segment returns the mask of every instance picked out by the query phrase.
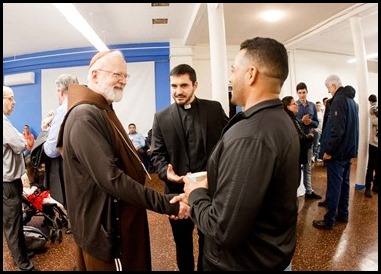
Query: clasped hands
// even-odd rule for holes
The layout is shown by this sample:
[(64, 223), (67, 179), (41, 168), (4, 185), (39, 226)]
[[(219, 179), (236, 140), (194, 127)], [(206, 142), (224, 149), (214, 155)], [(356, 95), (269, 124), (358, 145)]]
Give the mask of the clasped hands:
[(301, 118), (303, 119), (301, 119), (304, 124), (307, 125), (311, 124), (312, 120), (309, 115), (310, 114), (306, 114)]
[(207, 178), (201, 181), (195, 182), (185, 176), (180, 176), (175, 173), (171, 164), (168, 164), (167, 173), (167, 179), (174, 182), (179, 183), (184, 183), (184, 191), (185, 192), (173, 197), (170, 201), (171, 205), (178, 202), (180, 203), (179, 213), (177, 216), (171, 215), (168, 217), (175, 220), (180, 219), (187, 219), (190, 215), (190, 207), (188, 199), (189, 196), (192, 191), (198, 188), (208, 188)]

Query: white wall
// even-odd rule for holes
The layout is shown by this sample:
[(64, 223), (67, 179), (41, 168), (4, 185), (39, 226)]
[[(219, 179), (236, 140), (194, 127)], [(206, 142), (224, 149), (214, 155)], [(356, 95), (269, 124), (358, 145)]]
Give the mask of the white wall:
[[(378, 93), (378, 73), (369, 72), (369, 91), (358, 90), (356, 64), (347, 64), (348, 56), (306, 51), (289, 52), (290, 62), (290, 73), (283, 86), (280, 99), (287, 95), (291, 95), (297, 98), (296, 91), (296, 84), (300, 82), (305, 82), (309, 91), (308, 100), (315, 102), (320, 101), (325, 97), (330, 97), (324, 83), (326, 78), (331, 74), (337, 74), (341, 79), (344, 85), (352, 85), (357, 91), (355, 99), (358, 103), (358, 92), (365, 92), (369, 95)], [(210, 60), (209, 49), (205, 46), (198, 46), (193, 48), (193, 66), (196, 71), (199, 83), (197, 92), (197, 96), (201, 98), (212, 99), (211, 86), (211, 81)], [(228, 69), (227, 73), (229, 79), (230, 73), (230, 66), (233, 64), (235, 56), (239, 50), (239, 46), (229, 46), (228, 49), (227, 59)]]
[(358, 96), (359, 92), (365, 92), (369, 95), (378, 91), (378, 73), (369, 73), (369, 90), (367, 91), (359, 90), (358, 85), (357, 78), (356, 63), (351, 64), (347, 63), (348, 56), (323, 53), (307, 51), (296, 51), (288, 53), (290, 58), (294, 58), (290, 62), (290, 73), (282, 89), (281, 98), (287, 95), (291, 95), (297, 98), (295, 86), (300, 82), (305, 82), (308, 88), (308, 100), (313, 102), (320, 101), (325, 97), (331, 97), (325, 86), (325, 79), (331, 74), (337, 74), (341, 79), (343, 85), (352, 85), (356, 90), (355, 100), (359, 103)]
[[(113, 104), (116, 113), (126, 130), (127, 131), (129, 123), (135, 123), (139, 132), (145, 135), (152, 126), (154, 114), (156, 110), (155, 103), (155, 81), (154, 62), (139, 62), (137, 63), (128, 63), (128, 72), (131, 76), (124, 90), (123, 99), (119, 102)], [(42, 70), (41, 75), (41, 83), (42, 117), (45, 118), (48, 110), (58, 108), (58, 101), (55, 80), (63, 73), (67, 73), (76, 76), (81, 84), (87, 84), (87, 80), (88, 66), (79, 67), (48, 69)]]

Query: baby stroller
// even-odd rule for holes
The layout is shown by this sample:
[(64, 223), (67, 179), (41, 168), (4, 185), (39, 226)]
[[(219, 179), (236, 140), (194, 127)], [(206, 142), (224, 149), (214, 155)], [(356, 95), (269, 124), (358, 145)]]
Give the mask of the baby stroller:
[(57, 242), (61, 243), (63, 238), (62, 228), (66, 228), (66, 234), (72, 233), (69, 227), (68, 218), (62, 205), (54, 199), (50, 197), (50, 191), (43, 189), (44, 171), (45, 173), (44, 163), (37, 167), (32, 166), (29, 155), (25, 158), (26, 170), (27, 172), (22, 177), (24, 189), (23, 194), (23, 222), (24, 226), (30, 222), (33, 216), (43, 216), (44, 218), (41, 227), (45, 227), (49, 228), (49, 238), (51, 242)]
[(26, 226), (31, 220), (33, 216), (44, 216), (42, 227), (50, 227), (49, 234), (49, 240), (53, 243), (57, 240), (58, 244), (62, 242), (63, 238), (62, 228), (66, 228), (66, 233), (68, 233), (69, 229), (68, 219), (66, 213), (55, 203), (46, 203), (42, 204), (42, 200), (47, 192), (36, 189), (32, 195), (22, 195), (23, 203), (23, 225)]

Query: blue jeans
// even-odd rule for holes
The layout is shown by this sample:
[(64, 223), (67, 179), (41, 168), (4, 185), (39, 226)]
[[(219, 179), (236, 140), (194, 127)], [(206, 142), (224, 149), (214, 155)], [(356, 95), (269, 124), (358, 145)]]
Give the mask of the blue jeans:
[(313, 152), (313, 150), (312, 146), (308, 149), (307, 154), (308, 163), (302, 165), (303, 178), (303, 182), (305, 189), (305, 193), (307, 194), (311, 194), (313, 191), (311, 183), (311, 160)]
[(329, 225), (334, 225), (336, 221), (336, 212), (338, 217), (348, 220), (349, 210), (349, 203), (350, 181), (350, 175), (351, 159), (347, 160), (339, 160), (331, 159), (326, 162), (327, 170), (327, 189), (326, 198), (328, 211), (324, 216), (325, 223)]
[(313, 147), (313, 157), (314, 155), (315, 159), (320, 159), (318, 158), (322, 159), (319, 157), (320, 151), (320, 142), (321, 132), (316, 132), (318, 131), (314, 132)]

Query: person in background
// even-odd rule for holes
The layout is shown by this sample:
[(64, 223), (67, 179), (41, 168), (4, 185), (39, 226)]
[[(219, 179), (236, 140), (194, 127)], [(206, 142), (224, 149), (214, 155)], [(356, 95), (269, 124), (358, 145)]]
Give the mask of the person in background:
[[(299, 98), (296, 102), (298, 105), (298, 112), (296, 116), (299, 121), (301, 122), (302, 128), (306, 135), (314, 131), (312, 130), (318, 127), (319, 123), (315, 104), (307, 100), (308, 89), (304, 82), (299, 82), (296, 87), (296, 91)], [(312, 187), (311, 176), (311, 171), (313, 151), (313, 140), (311, 140), (307, 154), (308, 158), (308, 162), (304, 164), (302, 169), (303, 177), (303, 181), (305, 189), (305, 199), (321, 199), (322, 197), (314, 192)]]
[(327, 102), (329, 98), (328, 97), (324, 97), (322, 100), (324, 106), (324, 110), (325, 110), (327, 103)]
[(20, 132), (11, 124), (10, 120), (6, 117), (12, 114), (16, 103), (13, 91), (10, 87), (3, 86), (3, 230), (6, 241), (14, 262), (20, 270), (25, 271), (35, 270), (34, 265), (28, 256), (27, 248), (23, 231), (23, 222), (22, 197), (23, 187), (21, 177), (26, 171), (23, 153), (26, 146), (25, 141)]
[(319, 163), (323, 161), (321, 160), (323, 159), (319, 158), (320, 152), (320, 139), (322, 131), (323, 126), (324, 114), (324, 110), (322, 109), (322, 105), (320, 101), (316, 101), (315, 105), (316, 107), (317, 114), (319, 123), (317, 128), (313, 128), (314, 137), (313, 140), (313, 153), (312, 162), (318, 161)]
[[(46, 119), (51, 119), (51, 121), (43, 120), (42, 124), (46, 123), (46, 128), (49, 128), (45, 143), (43, 145), (44, 151), (47, 157), (45, 161), (45, 178), (44, 187), (50, 190), (50, 195), (56, 200), (66, 207), (65, 186), (64, 182), (62, 158), (57, 148), (57, 141), (59, 130), (65, 115), (66, 115), (68, 103), (67, 100), (67, 93), (70, 84), (79, 84), (78, 80), (75, 76), (68, 74), (62, 74), (55, 80), (56, 89), (59, 105), (55, 112), (49, 111)], [(72, 232), (68, 230), (67, 233)]]
[(376, 115), (374, 116), (378, 117), (378, 109), (377, 96), (373, 94), (371, 94), (368, 98), (368, 100), (370, 104), (370, 109), (369, 111), (370, 115)]
[(290, 117), (291, 118), (298, 133), (300, 142), (300, 164), (302, 165), (308, 162), (308, 151), (311, 140), (314, 138), (314, 134), (312, 132), (308, 134), (305, 134), (303, 130), (299, 120), (295, 117), (298, 111), (298, 106), (295, 102), (294, 98), (291, 96), (285, 96), (282, 100), (283, 105), (286, 112)]
[(368, 99), (370, 106), (369, 112), (370, 118), (369, 148), (368, 154), (368, 158), (366, 175), (365, 182), (365, 197), (372, 198), (372, 191), (378, 193), (379, 182), (379, 178), (377, 173), (378, 167), (378, 112), (377, 95), (371, 94)]
[(128, 125), (128, 136), (132, 142), (135, 148), (142, 160), (145, 168), (148, 172), (150, 165), (150, 161), (148, 157), (147, 152), (148, 147), (146, 145), (146, 140), (144, 136), (136, 130), (136, 126), (133, 122)]
[(152, 134), (152, 127), (147, 133), (146, 141), (147, 151), (147, 153), (146, 151), (149, 161), (149, 166), (148, 171), (151, 173), (155, 172), (152, 161), (151, 162), (152, 152), (151, 146)]
[[(151, 145), (153, 165), (161, 180), (165, 181), (165, 193), (183, 193), (183, 176), (189, 172), (205, 171), (207, 167), (207, 160), (213, 148), (219, 139), (223, 128), (227, 124), (228, 118), (219, 102), (197, 98), (195, 94), (198, 84), (196, 73), (192, 67), (186, 64), (180, 64), (172, 69), (170, 73), (171, 95), (174, 101), (172, 105), (154, 115)], [(180, 271), (194, 271), (195, 265), (193, 247), (193, 238), (194, 224), (191, 219), (176, 221), (169, 219), (171, 226), (176, 246), (177, 265)], [(203, 271), (202, 263), (204, 238), (200, 230), (198, 232), (199, 254), (197, 264), (197, 271)]]
[[(324, 97), (322, 101), (323, 101), (324, 107), (324, 112), (323, 119), (322, 130), (320, 138), (320, 145), (322, 142), (322, 137), (326, 122), (327, 119), (329, 115), (330, 105), (332, 98), (331, 96), (330, 100), (328, 97)], [(324, 152), (322, 149), (321, 144), (320, 146), (318, 159), (322, 159), (323, 157)], [(320, 204), (324, 204), (325, 201), (321, 201)], [(325, 167), (325, 164), (323, 160), (323, 164)]]
[(356, 91), (353, 87), (349, 86), (343, 87), (340, 78), (336, 75), (331, 75), (326, 78), (325, 84), (327, 88), (333, 96), (330, 107), (330, 111), (323, 134), (325, 134), (324, 142), (323, 146), (324, 150), (323, 160), (326, 160), (327, 172), (327, 185), (326, 200), (327, 212), (322, 220), (313, 220), (313, 226), (319, 229), (332, 230), (336, 222), (348, 222), (349, 214), (350, 175), (352, 158), (357, 156), (358, 149), (359, 127), (358, 107), (354, 99)]
[(188, 201), (191, 207), (191, 217), (197, 226), (205, 235), (204, 256), (204, 271), (275, 271), (292, 270), (291, 261), (296, 247), (297, 215), (298, 210), (297, 189), (300, 183), (300, 165), (299, 161), (300, 145), (298, 134), (292, 121), (285, 113), (283, 105), (279, 97), (282, 86), (288, 75), (289, 68), (287, 51), (284, 45), (273, 39), (257, 37), (243, 42), (231, 68), (232, 103), (245, 109), (231, 118), (208, 160), (207, 171), (207, 179), (197, 182), (191, 181), (187, 176), (183, 177), (185, 194), (181, 194), (173, 198), (172, 202), (179, 200)]
[(127, 84), (127, 64), (122, 53), (118, 51), (103, 51), (94, 55), (90, 62), (88, 74), (88, 86), (75, 84), (69, 85), (68, 96), (68, 111), (60, 129), (57, 145), (63, 157), (63, 166), (67, 204), (67, 210), (70, 221), (75, 243), (77, 247), (76, 268), (80, 271), (94, 271), (98, 270), (107, 271), (148, 271), (152, 270), (148, 220), (146, 209), (169, 215), (173, 218), (187, 218), (189, 214), (189, 206), (183, 203), (173, 204), (169, 203), (172, 196), (165, 195), (144, 186), (147, 174), (122, 124), (116, 115), (113, 106), (113, 102), (119, 102), (123, 96), (123, 91)]
[(35, 141), (35, 139), (33, 133), (30, 132), (30, 128), (29, 125), (24, 125), (23, 132), (22, 134), (24, 138), (26, 143), (26, 147), (24, 151), (23, 152), (24, 157), (30, 154)]
[(61, 211), (62, 209), (62, 212), (66, 212), (66, 211), (62, 204), (57, 201), (53, 198), (51, 197), (50, 192), (49, 190), (42, 190), (40, 189), (36, 186), (32, 186), (26, 171), (21, 177), (23, 186), (23, 194), (32, 204), (37, 210), (42, 211), (43, 209), (43, 205), (46, 204), (56, 204)]

